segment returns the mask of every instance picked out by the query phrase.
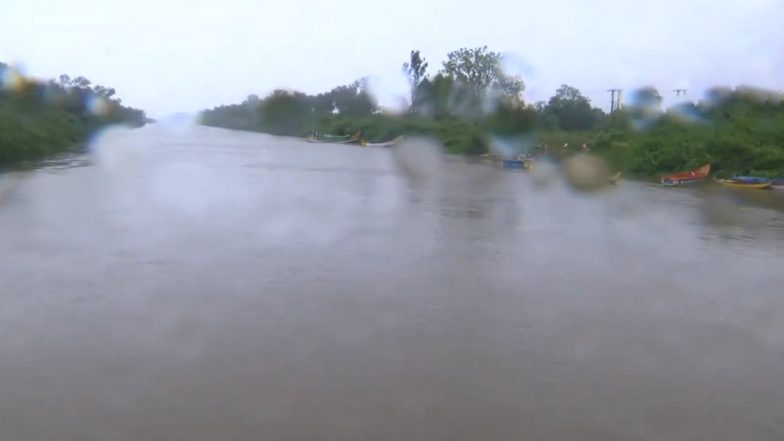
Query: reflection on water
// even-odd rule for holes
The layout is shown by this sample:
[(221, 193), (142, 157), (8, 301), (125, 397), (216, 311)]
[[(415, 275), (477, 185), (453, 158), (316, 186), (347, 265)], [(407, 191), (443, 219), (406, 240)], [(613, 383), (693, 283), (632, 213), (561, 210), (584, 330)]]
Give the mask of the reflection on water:
[(0, 440), (201, 440), (294, 439), (392, 440), (475, 439), (687, 440), (783, 439), (783, 366), (784, 198), (777, 192), (735, 193), (707, 188), (669, 189), (626, 181), (613, 191), (577, 196), (560, 183), (537, 187), (532, 176), (417, 152), (309, 144), (293, 140), (204, 128), (173, 132), (152, 126), (128, 133), (113, 133), (92, 155), (60, 160), (36, 171), (0, 176)]

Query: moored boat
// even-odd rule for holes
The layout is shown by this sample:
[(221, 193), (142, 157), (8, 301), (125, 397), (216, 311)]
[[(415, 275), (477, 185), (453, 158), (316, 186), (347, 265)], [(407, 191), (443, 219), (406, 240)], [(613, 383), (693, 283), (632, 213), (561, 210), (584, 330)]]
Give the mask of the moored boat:
[(762, 182), (748, 182), (741, 180), (734, 179), (719, 179), (715, 181), (724, 186), (732, 188), (757, 189), (765, 189), (770, 188), (772, 184), (768, 179)]
[(358, 132), (353, 135), (347, 135), (343, 136), (335, 135), (320, 135), (316, 133), (312, 134), (304, 139), (308, 142), (317, 143), (344, 144), (357, 143), (362, 144), (364, 141), (361, 135), (361, 132)]
[(763, 183), (770, 182), (770, 179), (762, 177), (752, 176), (733, 176), (730, 180), (734, 181), (751, 184), (758, 184)]
[(503, 159), (502, 162), (503, 167), (507, 169), (523, 169), (524, 167), (524, 162), (523, 160), (513, 159)]
[(784, 178), (778, 178), (771, 180), (771, 188), (776, 189), (784, 190)]
[(351, 138), (351, 135), (342, 135), (322, 134), (324, 135), (320, 135), (323, 139), (328, 140), (347, 140)]
[(364, 143), (364, 146), (373, 147), (391, 147), (396, 145), (401, 142), (404, 138), (402, 135), (391, 140), (386, 142), (374, 143)]
[(661, 185), (672, 186), (694, 184), (702, 181), (709, 175), (711, 168), (710, 164), (706, 164), (694, 170), (680, 172), (664, 176), (661, 179)]
[(531, 169), (533, 164), (532, 160), (528, 159), (503, 159), (502, 164), (503, 168), (508, 169), (522, 169), (526, 170)]

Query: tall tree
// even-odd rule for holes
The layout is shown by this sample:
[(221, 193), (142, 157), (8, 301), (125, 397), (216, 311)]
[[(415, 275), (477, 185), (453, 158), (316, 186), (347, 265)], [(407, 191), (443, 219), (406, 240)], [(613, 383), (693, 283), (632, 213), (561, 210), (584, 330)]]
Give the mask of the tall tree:
[(332, 114), (335, 110), (335, 102), (333, 94), (329, 92), (325, 93), (321, 93), (313, 97), (312, 96), (312, 101), (314, 112), (321, 115), (326, 114)]
[(361, 79), (347, 85), (337, 87), (330, 92), (333, 100), (335, 109), (342, 115), (353, 116), (358, 116), (367, 115), (376, 110), (377, 106), (375, 99), (371, 94), (366, 79)]
[(493, 82), (497, 80), (501, 58), (501, 54), (487, 50), (487, 46), (471, 49), (463, 48), (447, 53), (447, 60), (443, 65), (443, 71), (448, 75), (481, 91), (486, 90)]
[(110, 87), (108, 88), (100, 85), (96, 85), (93, 89), (96, 94), (101, 96), (105, 98), (112, 98), (116, 93), (115, 89)]
[[(479, 102), (475, 104), (494, 105), (501, 100), (521, 104), (521, 94), (524, 89), (524, 83), (519, 77), (506, 75), (501, 67), (502, 54), (488, 50), (487, 46), (469, 49), (463, 48), (447, 53), (447, 60), (443, 65), (443, 73), (453, 78), (458, 82), (469, 87)], [(488, 97), (493, 98), (491, 103), (486, 102)]]
[(309, 121), (311, 114), (311, 107), (307, 96), (300, 92), (292, 92), (284, 90), (275, 90), (273, 94), (263, 100), (257, 108), (259, 123), (263, 130), (269, 133), (279, 135), (297, 135), (301, 133), (306, 125)]
[(416, 105), (418, 100), (417, 93), (422, 83), (426, 78), (427, 74), (426, 73), (428, 65), (427, 61), (420, 54), (420, 50), (412, 50), (410, 54), (410, 61), (403, 63), (403, 71), (406, 75), (410, 86), (410, 113), (416, 113)]
[(631, 99), (633, 107), (650, 111), (660, 111), (663, 98), (655, 87), (649, 86), (637, 90), (632, 93)]
[(559, 127), (564, 130), (590, 130), (595, 125), (597, 114), (590, 104), (590, 100), (581, 94), (577, 88), (567, 85), (562, 85), (550, 99), (544, 110), (555, 118)]

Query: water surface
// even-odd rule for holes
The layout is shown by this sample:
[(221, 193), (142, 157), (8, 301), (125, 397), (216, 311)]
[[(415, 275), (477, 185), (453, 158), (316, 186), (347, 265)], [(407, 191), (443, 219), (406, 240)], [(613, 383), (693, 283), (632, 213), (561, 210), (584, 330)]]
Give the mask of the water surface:
[(308, 143), (203, 127), (179, 133), (150, 126), (136, 131), (106, 134), (92, 154), (52, 162), (37, 170), (2, 175), (0, 185), (0, 440), (126, 441), (341, 440), (781, 440), (784, 435), (784, 200), (778, 192), (743, 193), (706, 188), (672, 189), (625, 181), (616, 190), (588, 195), (575, 194), (558, 182), (542, 187), (529, 175), (422, 153)]

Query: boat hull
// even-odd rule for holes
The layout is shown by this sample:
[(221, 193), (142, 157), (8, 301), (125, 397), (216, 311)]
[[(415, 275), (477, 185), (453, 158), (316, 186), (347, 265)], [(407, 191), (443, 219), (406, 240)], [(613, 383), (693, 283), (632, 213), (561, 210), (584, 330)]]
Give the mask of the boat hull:
[(684, 186), (697, 184), (705, 180), (704, 176), (703, 178), (681, 179), (676, 179), (662, 178), (661, 184), (665, 186)]
[(398, 144), (403, 140), (403, 136), (398, 136), (390, 141), (377, 143), (365, 143), (365, 146), (372, 147), (392, 147)]
[(315, 138), (311, 136), (303, 139), (307, 142), (313, 143), (336, 144), (344, 144), (361, 143), (362, 140), (354, 138), (349, 139), (345, 140), (327, 140), (323, 139)]
[(770, 179), (762, 177), (750, 176), (733, 176), (730, 180), (743, 183), (750, 184), (758, 184), (770, 182)]
[(771, 187), (771, 182), (750, 183), (748, 182), (738, 181), (726, 179), (721, 179), (716, 181), (723, 186), (731, 188), (748, 189), (766, 189)]
[(532, 168), (532, 161), (524, 159), (523, 160), (513, 159), (503, 159), (502, 164), (503, 168), (508, 169), (516, 169), (527, 170)]
[(661, 180), (662, 185), (669, 186), (689, 185), (698, 183), (704, 180), (709, 175), (711, 168), (710, 164), (706, 164), (693, 170), (676, 173), (662, 177)]

